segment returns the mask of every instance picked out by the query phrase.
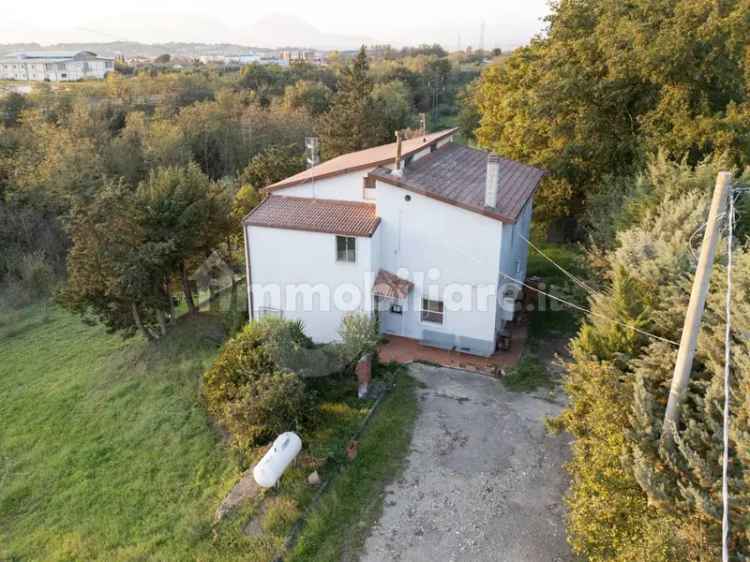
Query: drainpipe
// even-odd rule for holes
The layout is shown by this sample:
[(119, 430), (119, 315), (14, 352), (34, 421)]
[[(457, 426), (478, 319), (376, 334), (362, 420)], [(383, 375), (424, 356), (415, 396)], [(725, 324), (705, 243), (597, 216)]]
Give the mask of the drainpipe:
[(254, 306), (252, 288), (251, 266), (250, 257), (249, 239), (247, 230), (247, 226), (243, 223), (242, 225), (245, 251), (246, 269), (246, 283), (248, 299), (249, 317), (250, 322), (254, 320)]

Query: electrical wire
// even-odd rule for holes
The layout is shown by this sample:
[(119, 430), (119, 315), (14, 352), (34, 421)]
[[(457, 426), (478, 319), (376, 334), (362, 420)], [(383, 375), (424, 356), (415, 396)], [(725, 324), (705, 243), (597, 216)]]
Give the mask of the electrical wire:
[(593, 316), (600, 317), (614, 323), (630, 329), (642, 335), (679, 347), (679, 343), (673, 340), (656, 335), (621, 321), (616, 320), (606, 315), (594, 312), (591, 310), (566, 300), (520, 281), (500, 271), (501, 275), (514, 282), (522, 286), (551, 298), (566, 305)]
[(728, 546), (730, 525), (729, 520), (729, 502), (728, 479), (729, 451), (729, 429), (730, 421), (729, 416), (730, 398), (731, 320), (732, 304), (731, 300), (732, 290), (732, 273), (733, 261), (732, 256), (733, 234), (735, 215), (734, 209), (735, 199), (730, 192), (728, 217), (727, 268), (726, 315), (724, 380), (723, 438), (722, 475), (722, 505), (723, 509), (722, 522), (722, 562), (729, 562), (729, 550)]
[(572, 280), (576, 284), (588, 292), (595, 295), (601, 295), (598, 291), (592, 288), (583, 281), (565, 269), (548, 256), (531, 241), (521, 234), (519, 234), (520, 238), (526, 242), (530, 246), (544, 258), (551, 263), (564, 274)]

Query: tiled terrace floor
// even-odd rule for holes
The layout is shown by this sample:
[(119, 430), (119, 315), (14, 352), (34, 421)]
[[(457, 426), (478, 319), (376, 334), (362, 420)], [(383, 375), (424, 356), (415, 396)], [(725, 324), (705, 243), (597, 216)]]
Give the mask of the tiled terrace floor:
[(424, 346), (417, 340), (391, 335), (386, 335), (387, 341), (379, 349), (379, 357), (382, 362), (396, 361), (400, 363), (421, 362), (435, 364), (446, 367), (458, 368), (480, 372), (497, 376), (502, 371), (514, 366), (518, 363), (527, 337), (527, 329), (525, 325), (512, 328), (512, 341), (510, 351), (500, 351), (489, 357), (480, 357), (455, 351), (445, 350)]

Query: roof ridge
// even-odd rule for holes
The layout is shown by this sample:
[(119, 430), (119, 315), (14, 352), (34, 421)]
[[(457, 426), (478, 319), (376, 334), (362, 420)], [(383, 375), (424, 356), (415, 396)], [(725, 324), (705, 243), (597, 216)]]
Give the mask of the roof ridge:
[[(390, 153), (390, 149), (395, 148), (396, 142), (391, 142), (339, 155), (284, 179), (264, 187), (263, 189), (270, 192), (281, 189), (361, 170), (391, 162), (395, 156), (395, 150)], [(402, 156), (406, 157), (415, 153), (454, 134), (459, 128), (453, 127), (402, 141)], [(360, 160), (368, 151), (373, 154), (364, 160)]]
[(316, 197), (294, 196), (275, 194), (270, 194), (268, 198), (274, 197), (275, 198), (282, 198), (290, 200), (311, 201), (325, 202), (326, 204), (330, 204), (346, 206), (375, 206), (374, 202), (337, 199), (322, 198)]

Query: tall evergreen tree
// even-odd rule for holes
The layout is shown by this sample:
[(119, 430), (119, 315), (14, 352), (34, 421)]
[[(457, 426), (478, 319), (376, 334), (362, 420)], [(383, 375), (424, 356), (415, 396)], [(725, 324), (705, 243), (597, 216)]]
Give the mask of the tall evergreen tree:
[(369, 64), (365, 48), (362, 46), (354, 61), (343, 69), (339, 78), (338, 88), (329, 111), (322, 116), (318, 127), (321, 140), (321, 148), (322, 156), (327, 159), (342, 154), (363, 149), (390, 141), (394, 132), (386, 130), (378, 104), (374, 103), (372, 98), (373, 84), (368, 74)]
[[(576, 437), (570, 469), (573, 478), (569, 500), (569, 538), (575, 550), (591, 560), (703, 561), (717, 559), (719, 553), (724, 322), (725, 282), (720, 259), (716, 266), (691, 380), (689, 395), (684, 405), (677, 446), (670, 450), (659, 449), (659, 438), (677, 347), (610, 322), (613, 318), (671, 340), (679, 341), (692, 280), (694, 235), (706, 220), (712, 183), (705, 181), (726, 165), (723, 159), (708, 160), (695, 168), (661, 159), (654, 161), (645, 177), (635, 181), (623, 203), (625, 219), (614, 246), (604, 257), (612, 288), (591, 300), (593, 312), (572, 344), (566, 386), (571, 403), (559, 421)], [(735, 248), (735, 320), (730, 483), (732, 498), (732, 549), (738, 560), (750, 556), (747, 521), (750, 516), (750, 473), (748, 412), (750, 365), (750, 253), (747, 245)]]
[(203, 174), (197, 164), (192, 163), (182, 167), (160, 168), (152, 172), (147, 179), (138, 186), (137, 195), (142, 207), (144, 229), (148, 242), (161, 243), (169, 241), (174, 245), (169, 257), (166, 274), (179, 276), (186, 302), (191, 313), (196, 313), (189, 276), (192, 266), (196, 266), (209, 256), (211, 250), (224, 240), (233, 227), (231, 220), (230, 200), (227, 193)]

